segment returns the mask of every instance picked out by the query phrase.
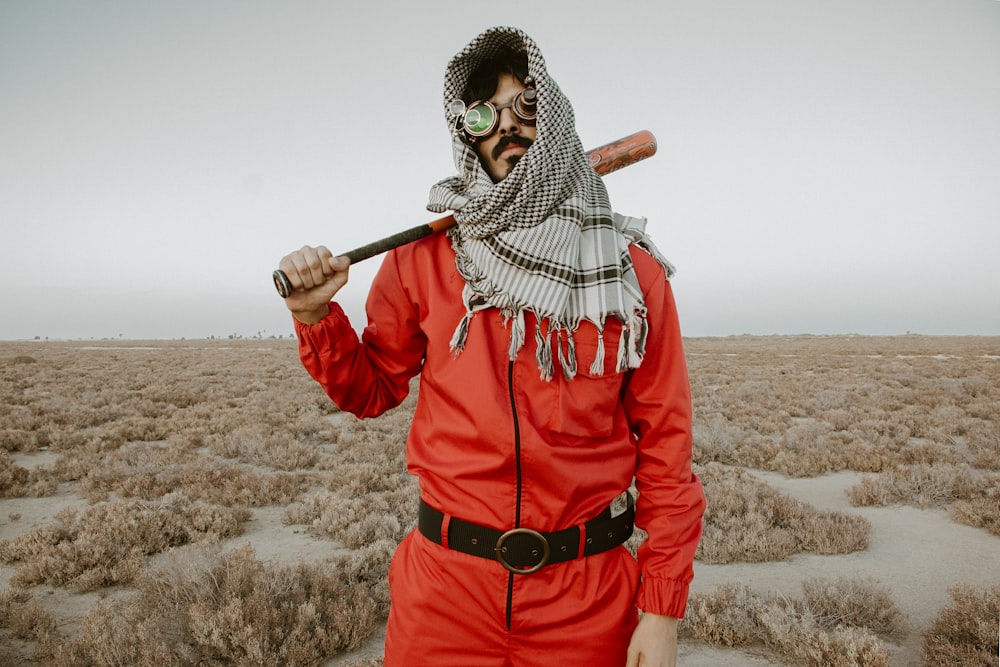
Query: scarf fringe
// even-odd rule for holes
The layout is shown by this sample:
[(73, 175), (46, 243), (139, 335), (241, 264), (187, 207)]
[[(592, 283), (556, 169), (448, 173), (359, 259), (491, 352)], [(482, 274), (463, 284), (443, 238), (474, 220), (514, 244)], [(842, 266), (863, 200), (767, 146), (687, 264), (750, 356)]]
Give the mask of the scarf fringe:
[(575, 342), (571, 331), (567, 329), (563, 329), (566, 335), (567, 342), (565, 355), (564, 355), (559, 333), (557, 330), (557, 340), (559, 359), (564, 376), (568, 379), (573, 379), (577, 373), (577, 364)]
[(464, 349), (467, 340), (471, 318), (474, 314), (472, 310), (468, 310), (457, 326), (450, 343), (450, 350), (454, 356), (459, 355)]
[[(542, 319), (537, 319), (535, 328), (536, 358), (541, 380), (550, 381), (553, 377), (555, 368), (552, 350), (552, 338), (554, 333), (557, 350), (557, 357), (564, 377), (571, 381), (578, 373), (578, 358), (573, 330), (550, 322), (546, 332), (542, 332)], [(644, 309), (639, 309), (631, 320), (623, 324), (617, 350), (616, 372), (623, 372), (640, 366), (644, 357), (648, 333), (648, 327)], [(509, 360), (513, 361), (524, 346), (526, 338), (526, 329), (524, 311), (519, 309), (510, 319), (510, 341), (508, 349)], [(469, 331), (470, 321), (477, 311), (471, 308), (465, 314), (455, 331), (450, 343), (452, 354), (457, 356), (464, 350)], [(602, 376), (605, 372), (605, 351), (604, 330), (599, 328), (598, 332), (595, 357), (589, 367), (589, 375)]]
[(640, 310), (627, 322), (623, 326), (617, 353), (617, 372), (623, 372), (629, 369), (637, 368), (641, 365), (644, 355), (648, 329), (644, 311)]
[(597, 347), (595, 358), (592, 363), (589, 370), (590, 374), (594, 376), (603, 376), (605, 369), (604, 364), (605, 348), (603, 330), (599, 330), (598, 334)]
[(551, 352), (551, 328), (543, 338), (541, 330), (541, 320), (536, 321), (536, 359), (540, 372), (540, 377), (544, 380), (549, 381), (553, 376), (554, 371)]
[(523, 310), (519, 310), (512, 318), (510, 342), (508, 352), (509, 359), (513, 361), (523, 346), (525, 341), (525, 322)]
[(630, 336), (628, 326), (623, 326), (618, 345), (617, 355), (616, 372), (622, 372), (626, 369), (627, 359), (627, 341)]

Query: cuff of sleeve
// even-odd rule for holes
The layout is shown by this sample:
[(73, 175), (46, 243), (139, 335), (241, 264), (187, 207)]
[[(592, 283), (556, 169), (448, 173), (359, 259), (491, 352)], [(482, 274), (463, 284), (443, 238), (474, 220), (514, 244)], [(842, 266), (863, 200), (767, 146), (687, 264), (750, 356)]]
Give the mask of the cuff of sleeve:
[(315, 324), (306, 324), (292, 317), (295, 333), (300, 340), (304, 340), (320, 338), (334, 339), (351, 326), (347, 317), (340, 305), (334, 302), (329, 303), (329, 312), (325, 317)]
[(653, 577), (643, 577), (640, 587), (636, 605), (645, 612), (678, 618), (683, 618), (689, 594), (689, 583), (670, 579)]

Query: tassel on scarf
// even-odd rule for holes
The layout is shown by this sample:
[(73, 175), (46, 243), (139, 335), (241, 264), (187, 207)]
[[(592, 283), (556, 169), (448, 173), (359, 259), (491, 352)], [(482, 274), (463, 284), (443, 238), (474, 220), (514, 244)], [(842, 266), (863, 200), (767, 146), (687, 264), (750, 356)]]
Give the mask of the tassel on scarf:
[(597, 349), (595, 357), (590, 367), (589, 371), (592, 376), (602, 376), (604, 373), (604, 362), (605, 348), (603, 334), (603, 330), (598, 330)]
[(508, 352), (509, 359), (513, 361), (524, 344), (525, 338), (525, 323), (523, 310), (518, 310), (514, 317), (511, 326), (511, 331), (510, 342)]
[(638, 368), (641, 364), (643, 354), (640, 345), (644, 347), (645, 343), (645, 320), (640, 318), (634, 318), (623, 326), (618, 355), (618, 371), (622, 372), (630, 368)]
[(560, 340), (560, 334), (557, 330), (557, 342), (559, 358), (563, 373), (565, 378), (570, 380), (574, 378), (577, 373), (577, 363), (575, 347), (575, 343), (571, 330), (563, 329), (566, 335), (567, 343), (567, 350), (565, 356), (563, 352), (563, 347)]
[(536, 359), (540, 372), (540, 377), (547, 381), (551, 379), (553, 374), (553, 367), (551, 351), (551, 330), (543, 337), (541, 330), (541, 321), (536, 321), (536, 333), (535, 337), (536, 343)]
[(622, 329), (618, 344), (616, 368), (616, 372), (623, 372), (627, 367), (627, 347), (629, 335), (629, 329), (627, 325), (622, 327)]
[(639, 331), (635, 349), (640, 361), (640, 362), (645, 353), (648, 330), (648, 324), (644, 310), (639, 321)]
[(464, 350), (465, 345), (468, 335), (470, 321), (474, 312), (470, 309), (466, 313), (457, 327), (450, 342), (450, 349), (452, 354), (456, 356)]

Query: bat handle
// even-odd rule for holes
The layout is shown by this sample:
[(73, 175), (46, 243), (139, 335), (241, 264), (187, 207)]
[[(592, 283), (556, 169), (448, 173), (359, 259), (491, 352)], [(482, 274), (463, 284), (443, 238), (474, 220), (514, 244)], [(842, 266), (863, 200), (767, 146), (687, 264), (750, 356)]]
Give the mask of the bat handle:
[[(429, 235), (434, 231), (427, 223), (406, 231), (346, 252), (341, 255), (349, 258), (352, 265), (380, 254), (388, 250)], [(280, 268), (273, 272), (272, 276), (276, 290), (282, 298), (288, 298), (292, 293), (294, 289), (287, 275)]]
[[(341, 254), (349, 259), (352, 266), (367, 259), (374, 257), (390, 250), (407, 244), (448, 228), (456, 222), (452, 214), (427, 223), (419, 225)], [(288, 277), (282, 270), (278, 269), (273, 272), (272, 276), (276, 290), (282, 298), (288, 298), (292, 293), (294, 289)]]

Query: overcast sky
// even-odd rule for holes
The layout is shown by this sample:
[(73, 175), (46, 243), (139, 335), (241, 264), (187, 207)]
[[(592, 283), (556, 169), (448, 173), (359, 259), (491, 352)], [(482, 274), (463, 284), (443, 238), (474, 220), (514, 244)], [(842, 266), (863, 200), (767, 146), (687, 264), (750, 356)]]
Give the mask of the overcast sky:
[[(698, 0), (507, 2), (172, 0), (168, 2), (0, 0), (0, 338), (186, 338), (290, 334), (293, 327), (269, 277), (282, 255), (307, 243), (343, 251), (433, 218), (425, 209), (430, 184), (455, 172), (440, 102), (447, 60), (481, 30), (497, 24), (520, 26), (539, 44), (552, 75), (574, 104), (580, 137), (589, 148), (646, 128), (658, 137), (659, 154), (605, 179), (616, 211), (648, 218), (651, 237), (679, 269), (673, 283), (685, 334), (1000, 334), (1000, 3), (996, 0)], [(358, 329), (363, 326), (363, 301), (379, 259), (356, 265), (342, 298)]]

